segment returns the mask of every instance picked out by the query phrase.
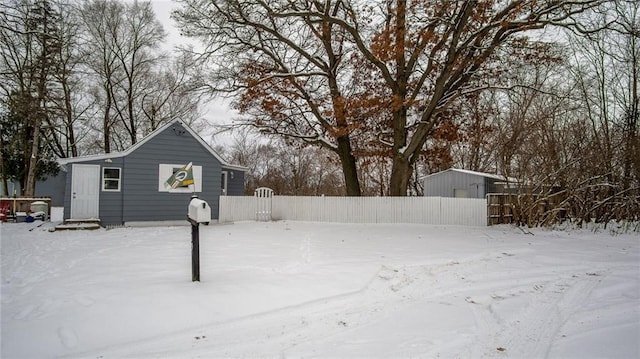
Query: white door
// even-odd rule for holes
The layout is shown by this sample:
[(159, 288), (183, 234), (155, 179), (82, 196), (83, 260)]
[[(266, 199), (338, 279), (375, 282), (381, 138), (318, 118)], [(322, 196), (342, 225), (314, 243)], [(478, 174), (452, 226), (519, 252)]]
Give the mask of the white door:
[(70, 211), (72, 219), (81, 219), (98, 218), (100, 179), (100, 165), (92, 165), (72, 164), (71, 202), (71, 207)]

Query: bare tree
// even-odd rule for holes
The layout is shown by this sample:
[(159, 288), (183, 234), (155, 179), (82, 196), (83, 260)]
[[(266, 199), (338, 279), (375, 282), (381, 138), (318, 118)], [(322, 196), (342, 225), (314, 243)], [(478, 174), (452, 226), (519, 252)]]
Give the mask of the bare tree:
[(153, 67), (163, 58), (164, 54), (158, 52), (159, 45), (166, 35), (162, 26), (156, 18), (150, 2), (135, 2), (125, 4), (121, 27), (112, 30), (118, 34), (115, 38), (113, 49), (116, 58), (124, 74), (124, 79), (111, 89), (118, 95), (114, 96), (114, 106), (130, 138), (130, 144), (135, 144), (138, 139), (140, 123), (139, 122), (142, 97), (149, 91), (144, 85), (143, 78), (151, 73)]
[[(338, 25), (317, 16), (300, 16), (296, 14), (302, 4), (284, 1), (272, 2), (235, 0), (222, 3), (215, 2), (183, 1), (182, 6), (174, 15), (186, 35), (200, 37), (205, 43), (206, 47), (200, 58), (205, 60), (211, 70), (202, 85), (215, 93), (232, 93), (237, 95), (235, 105), (245, 116), (237, 124), (253, 126), (265, 133), (283, 137), (292, 143), (320, 146), (335, 153), (340, 161), (348, 195), (360, 196), (361, 190), (353, 144), (358, 126), (353, 104), (364, 89), (356, 89), (352, 84), (354, 69), (349, 57), (353, 47), (345, 37), (345, 32)], [(342, 2), (308, 3), (320, 15), (346, 17)]]
[(78, 13), (72, 4), (64, 2), (59, 2), (54, 4), (56, 11), (61, 14), (57, 28), (60, 44), (51, 55), (55, 58), (56, 70), (53, 74), (52, 83), (54, 87), (50, 93), (51, 108), (53, 116), (46, 117), (46, 125), (43, 134), (47, 145), (56, 156), (62, 158), (79, 156), (79, 140), (85, 135), (86, 130), (78, 132), (78, 125), (92, 104), (82, 95), (85, 85), (82, 80), (82, 70), (83, 66), (79, 39), (80, 33), (80, 27), (78, 23)]
[(96, 77), (100, 86), (100, 91), (92, 91), (100, 105), (99, 112), (102, 116), (101, 125), (96, 129), (103, 134), (103, 151), (107, 153), (112, 152), (112, 130), (116, 122), (113, 113), (115, 99), (113, 97), (116, 85), (123, 80), (122, 70), (115, 53), (115, 44), (119, 35), (117, 30), (121, 25), (124, 10), (124, 6), (116, 1), (109, 1), (96, 0), (84, 3), (81, 12), (81, 18), (83, 22), (84, 37), (83, 42), (84, 53), (87, 64)]
[[(248, 2), (239, 0), (222, 3), (184, 0), (182, 9), (176, 13), (186, 34), (201, 37), (210, 54), (226, 53), (227, 48), (242, 48), (244, 52), (233, 52), (237, 59), (253, 50), (270, 55), (274, 48), (298, 48), (297, 56), (279, 54), (273, 60), (288, 61), (284, 67), (263, 67), (261, 61), (254, 67), (244, 67), (248, 63), (223, 56), (225, 63), (213, 69), (217, 77), (231, 82), (238, 69), (256, 73), (258, 83), (267, 79), (296, 79), (319, 89), (319, 83), (310, 81), (313, 74), (330, 81), (337, 77), (336, 85), (344, 86), (356, 78), (368, 79), (368, 90), (357, 94), (369, 100), (349, 103), (348, 109), (356, 108), (357, 125), (338, 125), (338, 134), (362, 132), (365, 138), (357, 140), (370, 144), (377, 141), (380, 148), (388, 152), (393, 164), (390, 177), (390, 195), (406, 195), (414, 166), (423, 153), (423, 148), (440, 124), (447, 119), (446, 112), (456, 98), (476, 90), (477, 80), (504, 70), (494, 58), (498, 49), (509, 47), (517, 50), (512, 55), (527, 56), (527, 49), (532, 47), (523, 34), (550, 25), (573, 24), (572, 16), (603, 2), (598, 0), (544, 2), (540, 1), (420, 1), (409, 4), (404, 0), (368, 2), (328, 1), (324, 2), (310, 1)], [(310, 123), (302, 115), (313, 110), (315, 101), (296, 102), (295, 110), (304, 109), (302, 113), (288, 112), (288, 118), (295, 114), (297, 120), (279, 121), (276, 134), (300, 127), (320, 128), (318, 121)], [(273, 93), (285, 91), (269, 86), (253, 93), (251, 98), (262, 98), (266, 104), (289, 108), (274, 102)], [(332, 76), (344, 61), (337, 62), (333, 67), (327, 59), (350, 56), (352, 66), (338, 76)], [(325, 42), (304, 41), (308, 39), (323, 39), (323, 29), (332, 29)], [(334, 105), (344, 104), (344, 91), (333, 100)], [(322, 110), (315, 121), (325, 118)], [(377, 100), (379, 105), (372, 105), (372, 100)], [(333, 110), (332, 116), (341, 113)], [(255, 60), (249, 54), (247, 60)], [(222, 87), (233, 90), (233, 86)]]
[[(176, 77), (184, 76), (178, 73), (174, 75), (158, 69), (167, 60), (165, 54), (159, 50), (159, 46), (166, 35), (162, 26), (155, 17), (150, 2), (141, 2), (123, 3), (117, 0), (92, 0), (84, 4), (81, 11), (85, 33), (84, 46), (89, 67), (100, 83), (99, 91), (93, 91), (101, 104), (99, 112), (102, 118), (100, 130), (103, 134), (103, 150), (110, 153), (114, 148), (122, 149), (136, 143), (140, 137), (158, 126), (160, 107), (164, 106), (175, 91), (181, 89)], [(158, 93), (158, 82), (169, 81), (168, 86), (171, 91), (167, 93), (164, 87), (164, 95)], [(145, 120), (152, 121), (146, 125)]]
[(323, 148), (305, 147), (292, 148), (280, 139), (273, 138), (269, 141), (259, 138), (252, 129), (245, 128), (234, 130), (231, 144), (218, 147), (219, 152), (232, 161), (248, 168), (245, 186), (245, 193), (251, 195), (257, 187), (268, 187), (273, 189), (278, 195), (341, 195), (344, 191), (344, 183), (340, 175), (340, 165), (330, 159), (331, 152)]
[(640, 67), (640, 16), (638, 3), (634, 1), (617, 1), (604, 4), (597, 16), (584, 16), (581, 22), (602, 27), (602, 31), (584, 36), (572, 33), (569, 40), (575, 55), (572, 64), (573, 81), (579, 84), (582, 115), (589, 120), (586, 130), (592, 142), (585, 153), (588, 157), (581, 176), (576, 176), (577, 186), (573, 186), (571, 200), (578, 217), (587, 222), (594, 218), (602, 223), (614, 218), (637, 219), (640, 212), (640, 185), (638, 163), (638, 112), (639, 100), (638, 95)]
[(619, 49), (619, 53), (614, 52), (610, 53), (614, 60), (619, 65), (620, 73), (615, 79), (614, 93), (617, 104), (623, 110), (621, 119), (623, 156), (622, 171), (622, 186), (626, 191), (633, 183), (640, 188), (640, 169), (637, 164), (640, 142), (640, 92), (640, 5), (636, 2), (623, 2), (616, 5), (617, 20), (613, 30), (620, 34), (611, 38), (613, 49)]
[[(496, 54), (497, 50), (509, 47), (521, 51), (513, 51), (514, 55), (527, 55), (526, 49), (531, 47), (522, 34), (553, 24), (564, 24), (575, 14), (596, 5), (599, 1), (561, 1), (553, 2), (519, 1), (500, 2), (492, 1), (457, 1), (425, 2), (423, 6), (408, 6), (405, 1), (393, 1), (380, 6), (373, 22), (373, 29), (364, 21), (372, 17), (359, 15), (358, 10), (371, 9), (370, 5), (354, 8), (350, 19), (334, 19), (343, 25), (354, 39), (363, 57), (374, 64), (391, 95), (392, 126), (393, 132), (391, 187), (391, 195), (405, 195), (414, 163), (418, 160), (423, 147), (436, 128), (448, 116), (443, 116), (455, 99), (469, 92), (476, 91), (477, 79), (493, 78), (492, 73), (503, 70), (496, 61), (490, 61)], [(378, 36), (370, 36), (371, 32)]]
[(192, 91), (193, 77), (192, 69), (193, 63), (188, 56), (176, 56), (167, 67), (158, 63), (144, 78), (140, 80), (146, 90), (139, 103), (144, 121), (140, 122), (145, 133), (150, 132), (163, 125), (176, 119), (180, 119), (188, 124), (193, 125), (201, 119), (200, 109), (201, 99), (197, 92)]
[[(576, 32), (567, 37), (569, 47), (557, 45), (549, 49), (549, 62), (530, 62), (519, 60), (518, 66), (503, 77), (503, 88), (485, 92), (485, 115), (492, 130), (483, 134), (483, 139), (495, 155), (491, 164), (499, 173), (520, 179), (520, 196), (514, 197), (515, 214), (519, 222), (530, 225), (551, 223), (568, 217), (582, 223), (594, 221), (607, 223), (611, 219), (637, 220), (640, 211), (638, 191), (639, 187), (634, 175), (634, 123), (627, 115), (633, 112), (634, 72), (638, 65), (634, 63), (634, 41), (629, 38), (631, 26), (620, 26), (633, 23), (635, 3), (611, 2), (604, 5), (595, 12), (583, 15), (579, 22), (585, 26), (602, 30), (585, 34)], [(473, 144), (465, 142), (458, 151), (458, 159), (472, 158)]]
[[(59, 35), (60, 15), (52, 6), (53, 1), (40, 0), (36, 1), (12, 1), (0, 15), (1, 26), (0, 41), (2, 61), (1, 68), (3, 94), (2, 98), (5, 111), (3, 130), (4, 140), (12, 136), (17, 137), (18, 141), (9, 141), (21, 145), (18, 155), (22, 159), (20, 163), (15, 163), (12, 170), (21, 183), (23, 194), (27, 196), (33, 196), (36, 181), (50, 161), (50, 156), (43, 151), (44, 146), (41, 140), (43, 123), (47, 123), (53, 114), (49, 107), (52, 89), (51, 82), (52, 77), (59, 68), (55, 54), (62, 45), (62, 40)], [(7, 151), (12, 149), (3, 143), (3, 178), (10, 171), (5, 162)], [(10, 134), (5, 131), (14, 126), (18, 133)]]

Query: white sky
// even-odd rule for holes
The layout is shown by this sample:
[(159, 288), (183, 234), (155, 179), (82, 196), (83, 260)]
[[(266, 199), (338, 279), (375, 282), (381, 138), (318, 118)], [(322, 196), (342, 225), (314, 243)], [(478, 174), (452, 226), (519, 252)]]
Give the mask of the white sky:
[[(175, 26), (174, 21), (170, 18), (171, 12), (177, 5), (174, 1), (168, 0), (150, 0), (157, 18), (162, 23), (167, 34), (165, 49), (171, 52), (175, 46), (191, 42), (191, 43), (196, 44), (195, 40), (190, 39), (180, 36), (180, 32)], [(204, 116), (211, 124), (227, 124), (231, 122), (232, 118), (236, 113), (229, 108), (228, 100), (217, 98), (211, 101), (205, 108)], [(228, 141), (228, 135), (216, 135), (214, 141), (216, 143), (224, 143)], [(211, 142), (211, 134), (200, 134), (207, 142)]]
[(157, 18), (163, 25), (167, 34), (167, 40), (166, 45), (167, 49), (171, 49), (178, 44), (183, 43), (186, 39), (180, 37), (178, 29), (174, 26), (174, 22), (170, 19), (170, 15), (173, 8), (177, 6), (177, 4), (170, 0), (150, 0)]

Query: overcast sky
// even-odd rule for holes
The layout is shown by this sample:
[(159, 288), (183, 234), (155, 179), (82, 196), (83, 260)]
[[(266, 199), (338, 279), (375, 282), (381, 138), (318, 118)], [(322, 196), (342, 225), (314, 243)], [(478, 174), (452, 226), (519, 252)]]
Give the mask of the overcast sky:
[(173, 1), (167, 0), (150, 0), (157, 18), (163, 25), (165, 30), (167, 33), (167, 42), (166, 42), (168, 49), (172, 49), (176, 45), (180, 44), (185, 39), (181, 39), (178, 29), (174, 27), (174, 22), (170, 19), (170, 15), (172, 10), (176, 5)]
[[(179, 30), (175, 27), (175, 23), (170, 17), (172, 9), (178, 5), (174, 2), (169, 0), (151, 0), (152, 5), (157, 18), (163, 25), (167, 35), (166, 43), (165, 47), (167, 51), (172, 51), (175, 46), (191, 41), (196, 42), (190, 39), (182, 38), (179, 34)], [(212, 124), (229, 124), (235, 113), (229, 109), (228, 101), (220, 99), (213, 99), (209, 105), (205, 109), (204, 117)], [(225, 143), (229, 140), (228, 136), (221, 135), (217, 135), (213, 141), (220, 144)], [(211, 142), (211, 134), (200, 134), (207, 142)]]

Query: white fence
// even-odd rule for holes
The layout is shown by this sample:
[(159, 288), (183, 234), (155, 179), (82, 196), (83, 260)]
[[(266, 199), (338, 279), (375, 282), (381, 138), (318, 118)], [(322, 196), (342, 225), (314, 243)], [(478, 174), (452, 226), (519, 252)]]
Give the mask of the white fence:
[[(357, 223), (403, 223), (487, 226), (487, 205), (485, 199), (446, 198), (440, 197), (319, 197), (297, 196), (272, 196), (272, 220), (290, 220), (320, 222)], [(248, 220), (256, 220), (257, 202), (256, 197), (220, 196), (219, 222), (228, 222)]]

